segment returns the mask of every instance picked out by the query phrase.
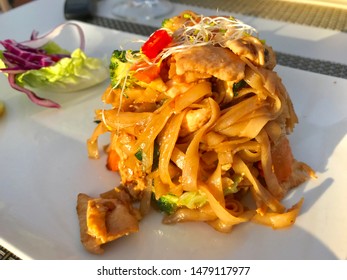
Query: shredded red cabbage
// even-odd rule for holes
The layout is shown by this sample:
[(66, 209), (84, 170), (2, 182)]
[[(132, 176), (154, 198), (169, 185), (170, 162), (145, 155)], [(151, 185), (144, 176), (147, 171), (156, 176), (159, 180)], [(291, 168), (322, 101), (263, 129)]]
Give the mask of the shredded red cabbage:
[(60, 108), (60, 105), (57, 103), (51, 100), (40, 97), (30, 90), (20, 86), (16, 84), (15, 79), (15, 74), (8, 74), (8, 79), (9, 83), (12, 88), (17, 90), (26, 94), (29, 99), (34, 103), (40, 106), (51, 108)]
[[(42, 49), (37, 49), (26, 46), (19, 43), (13, 40), (5, 40), (0, 42), (6, 50), (3, 52), (4, 60), (5, 65), (14, 65), (18, 68), (22, 68), (23, 72), (27, 70), (38, 69), (45, 67), (50, 66), (54, 64), (62, 58), (65, 57), (69, 57), (69, 55), (63, 54), (48, 54)], [(1, 69), (5, 74), (8, 70), (6, 67), (5, 69)]]
[(78, 25), (72, 22), (68, 22), (60, 25), (42, 37), (38, 37), (38, 31), (33, 31), (30, 37), (30, 40), (19, 43), (14, 40), (9, 39), (0, 41), (0, 43), (5, 49), (2, 53), (3, 57), (2, 59), (7, 68), (0, 69), (0, 72), (8, 74), (8, 79), (10, 86), (14, 89), (26, 94), (31, 101), (38, 105), (52, 108), (59, 108), (60, 105), (50, 100), (39, 97), (33, 92), (17, 84), (16, 83), (16, 75), (30, 70), (34, 70), (53, 65), (61, 59), (70, 55), (65, 54), (48, 54), (42, 47), (47, 43), (60, 34), (64, 27), (71, 24), (77, 28), (80, 38), (80, 49), (84, 51), (85, 43), (84, 34), (82, 28)]

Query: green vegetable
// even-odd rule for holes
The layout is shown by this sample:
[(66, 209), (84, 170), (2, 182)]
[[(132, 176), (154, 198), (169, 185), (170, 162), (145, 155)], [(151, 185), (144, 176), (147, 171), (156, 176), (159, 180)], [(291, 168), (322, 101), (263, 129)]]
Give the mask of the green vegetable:
[(174, 195), (169, 194), (161, 197), (157, 200), (156, 199), (156, 203), (160, 211), (164, 212), (169, 215), (172, 214), (176, 211), (177, 207), (178, 197)]
[(167, 28), (171, 26), (171, 22), (172, 20), (168, 18), (164, 19), (161, 24), (161, 25), (163, 28)]
[(141, 148), (140, 150), (139, 150), (135, 153), (135, 157), (140, 161), (142, 161), (143, 157), (143, 152)]
[(233, 90), (234, 96), (237, 96), (238, 92), (238, 91), (247, 86), (247, 84), (245, 80), (242, 80), (238, 82), (233, 84)]
[(1, 50), (0, 53), (0, 69), (5, 68), (6, 68), (6, 66), (4, 62), (3, 61), (3, 55)]
[(178, 209), (176, 208), (185, 207), (191, 209), (195, 209), (203, 206), (207, 201), (207, 199), (205, 195), (199, 192), (184, 192), (180, 197), (174, 196), (176, 195), (169, 194), (162, 196), (156, 201), (158, 207), (160, 211), (164, 212), (169, 215), (173, 213)]
[(235, 174), (232, 179), (228, 178), (227, 182), (227, 186), (225, 187), (224, 188), (223, 192), (226, 197), (227, 195), (236, 193), (240, 190), (239, 189), (238, 187), (240, 183), (243, 179), (244, 177), (243, 173), (242, 175), (238, 174)]
[(178, 202), (178, 206), (184, 206), (190, 209), (194, 209), (202, 207), (207, 201), (207, 199), (205, 195), (199, 192), (184, 192), (179, 198)]
[[(159, 149), (159, 145), (155, 140), (154, 145), (153, 158), (152, 171), (156, 170), (158, 168), (159, 162), (159, 154), (160, 156)], [(143, 151), (144, 150), (140, 149), (135, 153), (135, 157), (140, 161), (144, 160), (143, 159)]]
[(127, 61), (127, 54), (131, 56), (139, 52), (138, 51), (124, 50), (114, 50), (111, 57), (109, 67), (111, 83), (112, 87), (117, 88), (122, 88), (125, 81), (125, 87), (129, 87), (131, 84), (131, 78), (129, 74), (130, 69), (133, 64)]
[[(71, 53), (71, 58), (66, 57), (61, 59), (56, 63), (54, 65), (35, 70), (29, 70), (23, 73), (16, 75), (16, 83), (22, 87), (27, 86), (33, 88), (45, 89), (50, 91), (59, 92), (69, 92), (76, 91), (90, 87), (100, 83), (107, 79), (108, 75), (107, 69), (101, 60), (96, 58), (87, 57), (81, 49), (77, 49)], [(49, 44), (49, 48), (54, 48), (54, 44)]]
[(53, 41), (49, 41), (43, 46), (42, 47), (46, 52), (48, 54), (70, 54), (70, 52), (68, 50), (61, 48), (58, 44)]
[(183, 16), (183, 18), (187, 19), (191, 19), (192, 17), (192, 15), (188, 13), (185, 13)]
[(159, 163), (160, 150), (158, 149), (160, 148), (158, 143), (157, 142), (156, 140), (154, 143), (153, 159), (152, 170), (153, 171), (157, 169), (158, 169)]
[(169, 19), (165, 19), (163, 20), (161, 25), (163, 29), (164, 28), (172, 31), (176, 28), (174, 23), (176, 22), (171, 18), (167, 18)]

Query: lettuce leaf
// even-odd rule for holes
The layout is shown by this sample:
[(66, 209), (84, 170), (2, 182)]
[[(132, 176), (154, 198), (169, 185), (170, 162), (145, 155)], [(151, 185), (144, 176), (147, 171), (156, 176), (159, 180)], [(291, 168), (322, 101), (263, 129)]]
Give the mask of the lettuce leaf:
[(70, 54), (70, 51), (66, 50), (61, 47), (56, 43), (53, 41), (48, 41), (44, 46), (43, 44), (42, 49), (46, 51), (47, 54), (59, 54), (57, 53), (64, 54)]
[[(78, 48), (71, 53), (71, 58), (63, 58), (53, 65), (48, 67), (42, 67), (41, 69), (33, 70), (29, 70), (23, 73), (16, 75), (16, 83), (23, 87), (29, 87), (35, 89), (42, 89), (54, 92), (69, 92), (78, 91), (98, 84), (104, 81), (109, 77), (109, 73), (108, 69), (104, 64), (102, 60), (97, 58), (87, 57), (85, 53), (80, 49)], [(52, 50), (52, 52), (56, 52), (56, 50)]]

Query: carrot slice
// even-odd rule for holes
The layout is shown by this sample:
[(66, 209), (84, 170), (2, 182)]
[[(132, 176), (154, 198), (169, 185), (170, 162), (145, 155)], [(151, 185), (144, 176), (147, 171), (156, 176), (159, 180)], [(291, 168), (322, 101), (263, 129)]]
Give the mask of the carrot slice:
[(114, 171), (118, 171), (119, 169), (118, 164), (120, 160), (120, 156), (118, 154), (115, 150), (110, 150), (108, 154), (107, 162), (106, 166), (109, 170)]

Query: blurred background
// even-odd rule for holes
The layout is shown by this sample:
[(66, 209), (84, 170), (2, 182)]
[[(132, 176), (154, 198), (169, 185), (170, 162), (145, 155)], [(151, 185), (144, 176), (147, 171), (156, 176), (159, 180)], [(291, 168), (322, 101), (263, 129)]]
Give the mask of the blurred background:
[[(346, 9), (347, 7), (347, 0), (276, 0), (279, 1), (295, 2), (304, 3), (315, 4), (320, 5), (333, 6), (341, 8), (345, 7)], [(0, 0), (0, 4), (1, 2), (1, 1), (5, 2), (5, 1), (9, 3), (10, 4), (10, 8), (14, 8), (32, 1), (34, 1), (35, 0)], [(231, 1), (233, 0), (229, 0), (227, 1)]]
[(0, 13), (8, 11), (8, 10), (19, 6), (27, 3), (32, 1), (34, 0), (0, 0)]
[(10, 5), (12, 5), (12, 7), (16, 7), (21, 5), (32, 1), (33, 0), (13, 0), (11, 1), (9, 0)]

